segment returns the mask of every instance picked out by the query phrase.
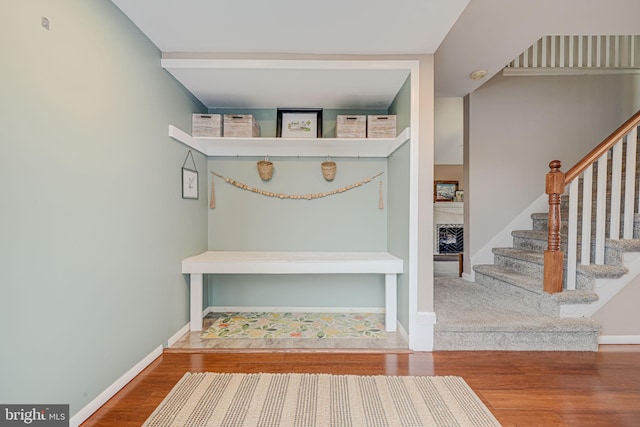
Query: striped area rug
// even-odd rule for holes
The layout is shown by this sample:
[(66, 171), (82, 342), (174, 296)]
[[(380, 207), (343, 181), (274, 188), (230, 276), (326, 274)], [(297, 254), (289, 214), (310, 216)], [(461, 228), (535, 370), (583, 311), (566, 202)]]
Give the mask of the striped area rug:
[(265, 426), (335, 427), (346, 426), (362, 427), (371, 426), (499, 426), (500, 424), (462, 378), (449, 376), (423, 377), (333, 375), (323, 374), (251, 374), (187, 373), (143, 425), (152, 427), (163, 426)]

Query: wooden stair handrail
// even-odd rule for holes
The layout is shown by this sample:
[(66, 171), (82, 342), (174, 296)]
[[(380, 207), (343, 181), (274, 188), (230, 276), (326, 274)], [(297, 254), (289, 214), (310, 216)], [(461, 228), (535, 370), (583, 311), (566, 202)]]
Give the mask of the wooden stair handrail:
[(640, 109), (606, 138), (596, 147), (565, 173), (561, 172), (561, 162), (557, 160), (550, 162), (550, 172), (546, 174), (545, 192), (549, 198), (548, 233), (548, 248), (544, 253), (544, 291), (548, 293), (555, 293), (562, 292), (563, 286), (564, 254), (560, 249), (560, 229), (561, 225), (560, 198), (568, 185), (601, 157), (635, 127), (640, 125)]
[(588, 154), (585, 156), (570, 169), (565, 174), (565, 187), (570, 183), (590, 166), (593, 164), (635, 126), (640, 125), (640, 110), (607, 137), (596, 147)]

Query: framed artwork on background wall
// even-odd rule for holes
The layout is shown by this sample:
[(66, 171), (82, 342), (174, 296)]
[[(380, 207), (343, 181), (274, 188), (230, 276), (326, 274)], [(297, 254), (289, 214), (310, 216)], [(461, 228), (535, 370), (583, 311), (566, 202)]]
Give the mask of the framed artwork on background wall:
[(197, 171), (182, 167), (182, 199), (198, 199), (198, 173)]
[(434, 202), (449, 202), (454, 201), (456, 196), (456, 192), (458, 189), (458, 181), (434, 181)]
[[(196, 165), (191, 150), (189, 150), (185, 158), (182, 169), (182, 199), (198, 199), (198, 174)], [(190, 158), (193, 164), (193, 169), (185, 167)]]
[(279, 109), (277, 111), (276, 137), (289, 138), (322, 138), (322, 109)]

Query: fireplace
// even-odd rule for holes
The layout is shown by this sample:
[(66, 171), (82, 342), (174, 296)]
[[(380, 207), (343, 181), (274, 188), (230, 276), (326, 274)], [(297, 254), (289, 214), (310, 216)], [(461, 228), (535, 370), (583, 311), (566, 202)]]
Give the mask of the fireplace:
[(463, 224), (437, 224), (437, 254), (457, 254), (463, 252)]

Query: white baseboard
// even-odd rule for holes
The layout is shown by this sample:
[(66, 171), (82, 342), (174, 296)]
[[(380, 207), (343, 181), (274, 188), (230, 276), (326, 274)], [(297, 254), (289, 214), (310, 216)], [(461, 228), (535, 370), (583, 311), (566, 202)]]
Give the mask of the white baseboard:
[(434, 341), (434, 326), (436, 322), (436, 312), (417, 312), (416, 331), (411, 331), (410, 348), (415, 351), (433, 351)]
[(165, 347), (170, 347), (174, 344), (183, 336), (190, 331), (190, 323), (188, 323), (178, 331), (172, 336), (168, 339), (167, 346)]
[(470, 282), (474, 282), (475, 281), (475, 277), (474, 274), (467, 273), (463, 273), (461, 278), (466, 281)]
[(384, 307), (300, 307), (258, 307), (236, 306), (208, 306), (203, 312), (203, 316), (213, 312), (272, 312), (276, 313), (289, 312), (320, 313), (384, 313), (385, 311)]
[(598, 344), (604, 345), (607, 344), (616, 344), (623, 345), (632, 344), (636, 345), (640, 344), (640, 335), (603, 335), (598, 337)]
[(625, 253), (623, 257), (624, 265), (627, 269), (627, 273), (618, 278), (606, 279), (608, 278), (597, 278), (595, 284), (595, 291), (598, 296), (598, 300), (589, 304), (569, 304), (561, 306), (560, 317), (591, 317), (601, 309), (623, 289), (640, 275), (640, 254), (636, 253)]
[(409, 343), (409, 336), (406, 330), (400, 322), (399, 321), (395, 324), (397, 325), (397, 330), (396, 332), (402, 337), (405, 342)]
[(144, 369), (162, 354), (163, 348), (162, 346), (157, 346), (150, 354), (145, 357), (93, 400), (73, 416), (70, 420), (70, 427), (77, 427), (88, 418), (111, 398)]

